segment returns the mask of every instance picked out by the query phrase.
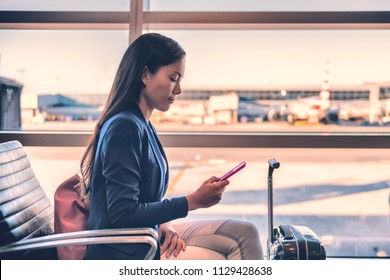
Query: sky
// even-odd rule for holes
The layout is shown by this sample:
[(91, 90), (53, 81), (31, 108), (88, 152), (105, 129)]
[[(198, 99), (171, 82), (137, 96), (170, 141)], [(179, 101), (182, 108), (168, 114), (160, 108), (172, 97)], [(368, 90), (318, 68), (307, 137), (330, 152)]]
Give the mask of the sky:
[[(325, 75), (325, 65), (328, 60), (330, 85), (355, 85), (367, 82), (381, 82), (390, 81), (390, 30), (218, 30), (156, 30), (177, 40), (187, 52), (185, 77), (182, 85), (183, 89), (253, 89), (270, 86), (308, 85), (320, 87)], [(23, 93), (107, 93), (110, 89), (119, 62), (128, 44), (128, 30), (0, 30), (0, 75), (16, 79), (24, 84)], [(215, 1), (161, 0), (145, 3), (145, 7), (152, 10), (283, 10), (323, 10), (390, 10), (390, 1), (379, 0), (361, 1), (344, 0), (330, 1), (275, 0), (271, 1), (254, 0), (238, 1), (242, 4), (237, 9), (237, 1)], [(89, 10), (107, 10), (107, 1), (94, 1), (56, 1), (58, 10)], [(39, 7), (35, 1), (0, 0), (0, 10), (38, 9), (54, 10), (53, 1), (39, 1), (43, 6)], [(110, 10), (126, 10), (129, 5), (128, 0), (110, 1)]]

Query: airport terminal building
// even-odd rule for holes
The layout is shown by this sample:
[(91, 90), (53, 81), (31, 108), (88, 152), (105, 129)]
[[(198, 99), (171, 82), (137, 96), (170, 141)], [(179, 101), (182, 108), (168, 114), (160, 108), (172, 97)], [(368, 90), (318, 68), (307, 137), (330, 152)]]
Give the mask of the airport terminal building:
[[(241, 100), (257, 102), (258, 104), (252, 103), (253, 110), (262, 111), (266, 110), (269, 111), (269, 106), (288, 106), (291, 102), (302, 99), (318, 96), (321, 91), (318, 87), (298, 86), (279, 87), (265, 87), (258, 89), (238, 89), (218, 90), (196, 89), (184, 90), (177, 98), (177, 103), (180, 107), (181, 112), (170, 112), (173, 114), (182, 115), (185, 117), (196, 117), (200, 116), (205, 117), (211, 106), (209, 101), (219, 96), (228, 96), (234, 94)], [(39, 110), (47, 121), (62, 120), (97, 120), (100, 114), (107, 97), (107, 95), (101, 94), (44, 94), (38, 96), (38, 104)], [(368, 115), (373, 103), (382, 113), (383, 117), (389, 117), (390, 111), (390, 82), (386, 83), (381, 83), (365, 84), (357, 86), (335, 86), (330, 89), (330, 100), (333, 107), (339, 107), (346, 111), (345, 106), (350, 111), (352, 106), (356, 112), (359, 109), (364, 116), (346, 116), (346, 118), (356, 118), (369, 119)], [(267, 112), (259, 112), (261, 119), (271, 120), (271, 116), (267, 116)], [(233, 111), (229, 115), (237, 115), (238, 104), (236, 108), (225, 108)], [(192, 110), (189, 110), (187, 101), (191, 101)], [(225, 98), (218, 102), (228, 102)], [(159, 120), (161, 114), (157, 113)], [(227, 123), (233, 122), (227, 119)], [(220, 104), (221, 109), (224, 104)], [(344, 114), (352, 114), (349, 112)], [(237, 120), (237, 116), (233, 117)]]

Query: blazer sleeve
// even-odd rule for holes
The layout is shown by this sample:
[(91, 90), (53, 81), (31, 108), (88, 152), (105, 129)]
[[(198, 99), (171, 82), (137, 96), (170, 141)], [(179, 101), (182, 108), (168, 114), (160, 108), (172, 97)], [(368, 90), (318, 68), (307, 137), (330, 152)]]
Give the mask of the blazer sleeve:
[(142, 139), (144, 131), (135, 121), (130, 119), (120, 118), (112, 123), (105, 136), (102, 142), (101, 152), (102, 164), (102, 174), (106, 181), (106, 189), (108, 216), (111, 226), (120, 228), (133, 227), (151, 227), (157, 225), (179, 218), (187, 216), (188, 212), (188, 204), (187, 200), (184, 196), (171, 198), (149, 203), (141, 203), (139, 200), (140, 188), (142, 184), (141, 179)]

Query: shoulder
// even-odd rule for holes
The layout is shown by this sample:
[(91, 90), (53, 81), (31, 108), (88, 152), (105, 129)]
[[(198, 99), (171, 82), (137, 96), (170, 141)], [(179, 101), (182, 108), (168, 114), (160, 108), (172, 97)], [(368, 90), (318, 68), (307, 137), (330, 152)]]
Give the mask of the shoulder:
[(147, 124), (141, 121), (136, 115), (131, 112), (127, 112), (118, 116), (111, 122), (104, 137), (105, 140), (111, 139), (112, 137), (117, 138), (142, 138), (147, 135), (146, 130), (147, 128)]

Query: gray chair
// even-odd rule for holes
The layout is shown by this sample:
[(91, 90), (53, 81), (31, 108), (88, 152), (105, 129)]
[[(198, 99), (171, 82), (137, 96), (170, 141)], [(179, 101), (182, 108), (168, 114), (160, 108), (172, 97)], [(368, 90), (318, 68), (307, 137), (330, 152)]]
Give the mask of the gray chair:
[(57, 259), (57, 253), (56, 248), (59, 246), (118, 243), (145, 243), (150, 245), (150, 250), (144, 259), (153, 259), (157, 251), (157, 244), (158, 236), (156, 231), (151, 228), (94, 230), (56, 234), (54, 230), (54, 209), (31, 168), (30, 162), (20, 142), (16, 141), (0, 143), (0, 259)]

